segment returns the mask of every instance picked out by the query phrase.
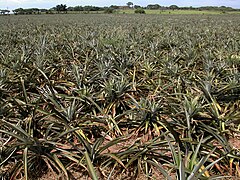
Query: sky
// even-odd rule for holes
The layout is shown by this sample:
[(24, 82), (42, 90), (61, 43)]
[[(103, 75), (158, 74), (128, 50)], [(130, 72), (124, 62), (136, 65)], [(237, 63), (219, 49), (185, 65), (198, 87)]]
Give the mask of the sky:
[(146, 6), (149, 4), (158, 4), (164, 6), (169, 6), (174, 4), (180, 6), (191, 6), (195, 7), (204, 6), (229, 6), (235, 8), (240, 8), (240, 0), (131, 0), (128, 1), (112, 0), (105, 1), (99, 0), (50, 0), (0, 0), (0, 9), (8, 9), (12, 10), (20, 7), (25, 8), (34, 8), (32, 7), (41, 8), (49, 8), (54, 7), (58, 4), (65, 4), (69, 7), (70, 6), (76, 6), (78, 5), (83, 6), (87, 5), (100, 6), (121, 5), (126, 5), (127, 2), (133, 2), (135, 6), (136, 5)]

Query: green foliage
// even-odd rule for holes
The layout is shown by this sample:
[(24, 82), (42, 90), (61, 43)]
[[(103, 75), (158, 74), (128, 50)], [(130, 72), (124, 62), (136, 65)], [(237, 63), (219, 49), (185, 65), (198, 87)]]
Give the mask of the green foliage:
[(133, 7), (133, 2), (127, 2), (126, 5), (130, 8), (132, 5)]
[(103, 11), (105, 12), (103, 13), (110, 14), (114, 13), (114, 9), (112, 8), (107, 8)]
[(49, 171), (63, 179), (71, 179), (72, 173), (81, 171), (94, 179), (123, 179), (126, 173), (131, 178), (158, 179), (160, 174), (169, 179), (207, 179), (211, 177), (227, 176), (239, 178), (239, 146), (236, 142), (239, 135), (240, 103), (239, 52), (240, 22), (237, 15), (200, 16), (188, 15), (177, 16), (173, 15), (153, 15), (149, 16), (129, 15), (116, 15), (70, 14), (55, 16), (32, 16), (28, 18), (21, 16), (0, 17), (1, 28), (0, 33), (0, 141), (1, 148), (0, 163), (0, 178), (5, 179), (34, 179)]
[(63, 12), (65, 12), (66, 14), (67, 10), (67, 6), (62, 4), (56, 6), (56, 10), (58, 13)]
[(176, 5), (172, 5), (168, 7), (170, 8), (169, 9), (175, 10), (180, 8)]
[(36, 8), (22, 9), (24, 8), (18, 8), (14, 10), (13, 11), (15, 15), (17, 15), (22, 14), (20, 15), (27, 14), (40, 14), (40, 9)]
[(149, 4), (149, 6), (148, 4), (146, 8), (149, 9), (156, 10), (161, 8), (162, 7), (158, 4)]
[(10, 10), (0, 10), (0, 14), (1, 14), (5, 15), (6, 13), (9, 14), (10, 12)]
[(145, 10), (142, 8), (137, 8), (134, 12), (137, 14), (145, 14)]

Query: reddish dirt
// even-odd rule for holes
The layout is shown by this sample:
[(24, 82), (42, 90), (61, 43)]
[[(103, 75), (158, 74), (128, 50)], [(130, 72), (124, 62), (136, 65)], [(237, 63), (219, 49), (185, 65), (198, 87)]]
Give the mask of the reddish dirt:
[(234, 137), (229, 138), (228, 143), (229, 141), (229, 143), (232, 148), (240, 151), (240, 133), (236, 133), (232, 136)]
[[(137, 177), (134, 177), (132, 172), (126, 172), (124, 173), (114, 173), (112, 178), (109, 179), (112, 180), (146, 180), (147, 178), (145, 174), (144, 173), (140, 173)], [(91, 178), (85, 173), (87, 172), (78, 172), (76, 171), (72, 173), (72, 177), (69, 178), (72, 180), (91, 180)], [(59, 175), (53, 174), (52, 172), (48, 172), (40, 178), (37, 180), (66, 180), (63, 178)], [(151, 179), (162, 180), (166, 179), (164, 177), (158, 170), (154, 169), (153, 169), (150, 178), (151, 176)], [(105, 178), (103, 175), (100, 175), (99, 178), (99, 180), (106, 180), (108, 179), (107, 175)], [(174, 180), (174, 175), (176, 174), (172, 174), (172, 176), (173, 180)]]
[[(128, 147), (132, 145), (136, 142), (144, 144), (152, 139), (152, 134), (148, 133), (144, 135), (136, 132), (133, 132), (132, 134), (127, 137), (124, 141), (119, 143), (116, 145), (110, 147), (102, 153), (111, 153), (118, 152), (124, 149), (124, 147)], [(124, 168), (120, 167), (115, 169), (110, 180), (143, 180), (148, 179), (144, 173), (143, 174), (143, 169), (137, 176), (136, 173), (131, 167), (127, 171), (123, 172), (122, 173), (123, 169)], [(83, 167), (78, 167), (74, 166), (76, 167), (71, 167), (69, 168), (70, 174), (70, 179), (73, 180), (91, 180), (91, 177), (89, 177), (87, 170), (82, 168)], [(51, 171), (48, 171), (36, 180), (65, 180), (64, 175), (62, 174), (57, 174)], [(240, 133), (236, 133), (231, 137), (228, 139), (229, 143), (232, 148), (238, 151), (240, 151)], [(111, 168), (106, 168), (103, 170), (99, 169), (95, 169), (99, 178), (99, 180), (103, 180), (108, 179), (109, 173), (111, 172)], [(155, 168), (151, 168), (150, 176), (149, 178), (151, 179), (162, 180), (167, 179)], [(235, 175), (239, 177), (226, 178), (222, 180), (240, 180), (240, 168), (239, 171), (234, 174)], [(102, 145), (106, 144), (112, 140), (107, 135)], [(173, 180), (177, 178), (174, 172), (172, 172), (168, 174), (170, 174)], [(237, 167), (234, 166), (235, 170), (240, 167), (239, 166)], [(124, 134), (131, 134), (128, 132), (124, 132)], [(166, 170), (168, 169), (166, 166)], [(215, 144), (218, 145), (220, 144)]]

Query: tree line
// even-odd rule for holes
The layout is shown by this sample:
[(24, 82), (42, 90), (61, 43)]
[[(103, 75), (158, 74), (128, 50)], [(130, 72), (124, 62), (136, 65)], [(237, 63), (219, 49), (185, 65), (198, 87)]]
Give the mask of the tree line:
[[(49, 9), (30, 8), (26, 9), (20, 8), (13, 10), (13, 13), (17, 15), (20, 14), (39, 14), (44, 13), (48, 14), (59, 13), (66, 13), (69, 11), (77, 11), (81, 12), (81, 11), (85, 12), (94, 11), (103, 11), (106, 13), (112, 13), (117, 10), (126, 9), (135, 9), (135, 13), (145, 13), (144, 9), (155, 10), (200, 10), (198, 11), (204, 10), (225, 11), (239, 11), (239, 9), (235, 9), (231, 7), (221, 6), (220, 7), (214, 6), (194, 7), (180, 7), (176, 5), (164, 6), (162, 6), (158, 4), (150, 4), (144, 7), (139, 5), (135, 5), (131, 2), (127, 2), (125, 6), (122, 6), (112, 5), (108, 7), (86, 6), (81, 6), (69, 7), (68, 8), (66, 4), (62, 4), (56, 5), (56, 6)], [(0, 14), (8, 14), (11, 12), (8, 10), (0, 10)]]

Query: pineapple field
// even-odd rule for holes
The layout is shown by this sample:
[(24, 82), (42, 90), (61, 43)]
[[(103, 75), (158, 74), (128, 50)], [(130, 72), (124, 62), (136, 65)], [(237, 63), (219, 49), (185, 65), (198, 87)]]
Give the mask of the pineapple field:
[(104, 179), (169, 179), (187, 180), (210, 179), (240, 179), (240, 19), (238, 14), (206, 15), (158, 15), (110, 14), (58, 14), (56, 15), (20, 15), (0, 16), (0, 139), (0, 176), (2, 180), (29, 179)]

